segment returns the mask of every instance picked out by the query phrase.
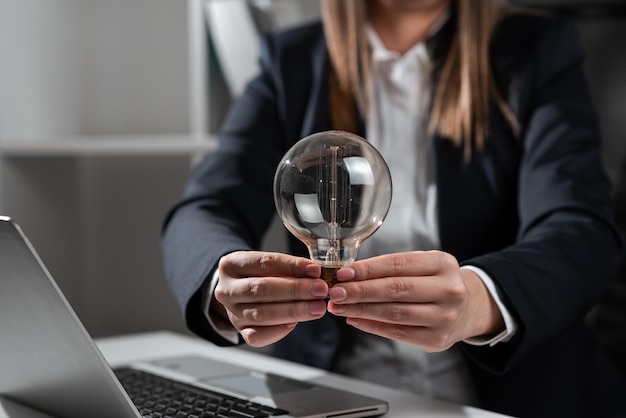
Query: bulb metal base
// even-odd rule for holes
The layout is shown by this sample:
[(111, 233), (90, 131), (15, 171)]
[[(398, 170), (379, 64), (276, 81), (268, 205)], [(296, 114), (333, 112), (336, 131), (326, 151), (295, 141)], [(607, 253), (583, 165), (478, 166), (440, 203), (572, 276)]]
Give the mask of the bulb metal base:
[(336, 273), (340, 267), (338, 266), (336, 267), (322, 267), (321, 270), (321, 277), (327, 284), (329, 288), (338, 283), (337, 277)]

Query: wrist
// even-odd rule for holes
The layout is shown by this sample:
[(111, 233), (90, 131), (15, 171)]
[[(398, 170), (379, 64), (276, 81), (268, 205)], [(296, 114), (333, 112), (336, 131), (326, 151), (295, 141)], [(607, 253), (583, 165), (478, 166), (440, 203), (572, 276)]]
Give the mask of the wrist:
[(231, 331), (235, 329), (230, 320), (227, 311), (223, 305), (211, 294), (211, 302), (209, 306), (208, 314), (211, 320), (216, 328), (221, 331)]
[(485, 337), (501, 333), (506, 328), (504, 319), (496, 302), (483, 282), (475, 272), (467, 269), (461, 269), (461, 274), (468, 290), (469, 299), (467, 321), (462, 340), (479, 337)]

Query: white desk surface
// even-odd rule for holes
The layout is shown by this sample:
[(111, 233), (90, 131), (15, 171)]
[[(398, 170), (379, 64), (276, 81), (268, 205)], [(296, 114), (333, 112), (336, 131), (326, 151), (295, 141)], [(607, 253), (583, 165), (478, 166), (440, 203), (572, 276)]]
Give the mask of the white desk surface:
[[(469, 417), (473, 418), (502, 417), (501, 415), (471, 407), (461, 406), (437, 401), (337, 375), (321, 370), (276, 359), (268, 356), (233, 347), (226, 348), (218, 347), (199, 339), (179, 334), (163, 331), (104, 338), (95, 341), (106, 359), (113, 367), (143, 360), (153, 360), (159, 358), (186, 355), (197, 355), (218, 358), (237, 364), (250, 365), (262, 371), (280, 372), (291, 378), (323, 383), (327, 385), (362, 393), (388, 401), (391, 408), (385, 418), (446, 417)], [(6, 399), (0, 399), (0, 418), (52, 418), (46, 415), (33, 411)]]

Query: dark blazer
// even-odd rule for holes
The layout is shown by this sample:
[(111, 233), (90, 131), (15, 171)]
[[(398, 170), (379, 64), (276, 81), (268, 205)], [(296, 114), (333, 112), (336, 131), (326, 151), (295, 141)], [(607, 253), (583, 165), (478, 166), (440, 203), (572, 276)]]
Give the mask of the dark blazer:
[[(495, 106), (491, 106), (489, 138), (484, 149), (467, 160), (462, 150), (443, 138), (433, 138), (439, 208), (439, 226), (442, 249), (456, 256), (462, 263), (481, 267), (492, 277), (520, 327), (512, 341), (491, 347), (475, 347), (460, 343), (468, 361), (482, 407), (518, 416), (545, 417), (567, 416), (600, 417), (625, 412), (626, 389), (582, 323), (585, 314), (604, 291), (613, 274), (620, 251), (619, 238), (613, 226), (609, 184), (600, 160), (598, 126), (583, 71), (583, 55), (572, 23), (543, 16), (513, 15), (498, 26), (492, 46), (492, 66), (497, 87), (521, 123), (522, 130), (518, 138)], [(162, 241), (165, 269), (171, 287), (181, 305), (190, 330), (220, 345), (230, 344), (211, 329), (201, 308), (201, 287), (223, 254), (237, 250), (257, 249), (275, 211), (271, 184), (278, 161), (292, 144), (311, 133), (331, 129), (328, 105), (328, 56), (320, 23), (264, 37), (260, 57), (260, 72), (234, 104), (221, 131), (219, 149), (195, 168), (181, 201), (168, 215)], [(276, 344), (276, 356), (332, 370), (338, 351), (351, 334), (343, 320), (328, 314), (321, 320), (299, 324), (290, 335)], [(451, 32), (450, 21), (428, 44), (436, 66), (447, 49)], [(292, 252), (306, 256), (302, 245), (291, 237)]]

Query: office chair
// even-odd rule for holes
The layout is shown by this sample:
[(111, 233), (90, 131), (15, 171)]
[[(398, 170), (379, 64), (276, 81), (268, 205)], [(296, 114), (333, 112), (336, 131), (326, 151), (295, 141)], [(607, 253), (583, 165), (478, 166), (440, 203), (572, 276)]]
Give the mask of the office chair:
[(259, 35), (267, 31), (284, 28), (304, 22), (316, 19), (320, 16), (319, 0), (205, 0), (204, 5), (209, 32), (223, 76), (232, 97), (239, 96), (246, 84), (257, 70), (258, 48)]

